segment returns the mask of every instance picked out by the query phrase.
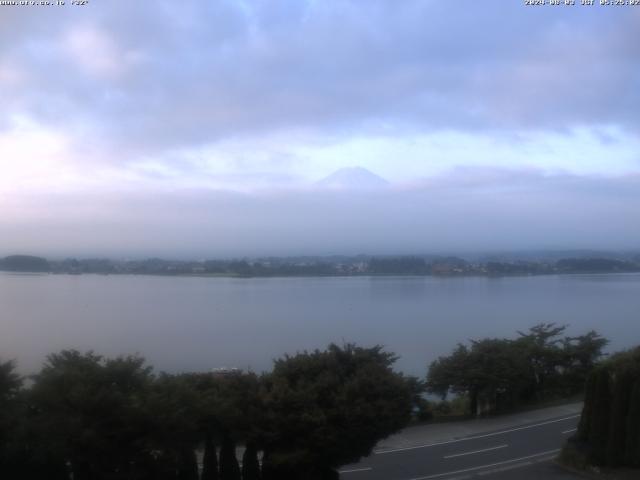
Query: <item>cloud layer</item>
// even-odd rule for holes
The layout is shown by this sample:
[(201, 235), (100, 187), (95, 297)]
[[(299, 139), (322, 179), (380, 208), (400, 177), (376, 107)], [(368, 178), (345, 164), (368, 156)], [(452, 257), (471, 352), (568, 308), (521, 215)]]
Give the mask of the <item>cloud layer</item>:
[[(450, 245), (457, 232), (473, 231), (487, 247), (496, 236), (481, 227), (497, 222), (501, 245), (517, 242), (597, 245), (600, 237), (597, 214), (611, 222), (605, 244), (627, 245), (640, 240), (632, 225), (640, 160), (640, 61), (637, 51), (640, 9), (602, 7), (536, 8), (495, 0), (479, 2), (398, 1), (234, 0), (186, 3), (161, 0), (154, 2), (97, 2), (85, 8), (48, 8), (3, 7), (0, 19), (0, 168), (0, 227), (6, 234), (5, 250), (21, 246), (42, 249), (40, 224), (77, 233), (77, 248), (125, 250), (125, 237), (139, 250), (190, 245), (195, 252), (253, 249), (268, 235), (272, 250), (381, 250), (387, 244), (408, 250)], [(336, 169), (359, 164), (392, 181), (396, 188), (384, 194), (324, 194), (303, 190)], [(119, 239), (107, 234), (120, 224), (145, 226)], [(165, 232), (168, 218), (199, 239)], [(321, 231), (346, 232), (321, 241)], [(373, 211), (378, 220), (361, 220)]]
[(44, 15), (25, 8), (4, 8), (2, 24), (3, 76), (17, 87), (2, 89), (4, 115), (18, 112), (50, 125), (80, 127), (104, 145), (146, 152), (281, 129), (306, 128), (340, 136), (360, 129), (415, 131), (438, 129), (470, 130), (534, 128), (555, 131), (581, 126), (614, 125), (637, 132), (640, 74), (634, 36), (640, 26), (640, 13), (634, 9), (589, 8), (537, 9), (495, 1), (452, 3), (429, 1), (370, 1), (365, 9), (360, 2), (341, 0), (329, 2), (290, 0), (272, 2), (224, 0), (187, 5), (166, 1), (121, 5), (111, 2), (73, 11), (62, 8)]
[(568, 175), (549, 176), (537, 171), (486, 169), (463, 169), (409, 188), (388, 188), (378, 191), (294, 190), (249, 194), (204, 190), (179, 191), (157, 195), (149, 191), (112, 196), (94, 195), (49, 195), (14, 205), (17, 215), (2, 222), (4, 252), (27, 251), (57, 256), (154, 256), (191, 258), (240, 257), (248, 255), (457, 253), (521, 249), (636, 249), (640, 243), (640, 223), (636, 221), (640, 205), (640, 177), (590, 178)]

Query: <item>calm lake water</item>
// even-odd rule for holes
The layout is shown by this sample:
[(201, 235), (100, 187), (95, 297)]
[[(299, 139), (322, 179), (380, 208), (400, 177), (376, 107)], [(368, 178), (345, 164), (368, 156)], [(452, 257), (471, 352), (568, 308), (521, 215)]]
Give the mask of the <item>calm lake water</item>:
[(569, 334), (579, 334), (595, 329), (611, 340), (610, 351), (640, 344), (640, 274), (580, 275), (503, 278), (366, 277), (342, 278), (285, 278), (251, 279), (83, 275), (79, 276), (33, 275), (0, 273), (0, 358), (17, 358), (22, 372), (36, 371), (46, 354), (64, 348), (89, 349), (109, 355), (139, 352), (159, 369), (171, 371), (198, 370), (224, 366), (267, 370), (274, 357), (304, 349), (322, 348), (330, 342), (352, 341), (362, 345), (382, 344), (401, 356), (396, 368), (415, 375), (425, 375), (427, 364), (438, 356), (449, 352), (457, 342), (490, 336), (515, 336), (517, 331), (541, 322), (569, 324)]

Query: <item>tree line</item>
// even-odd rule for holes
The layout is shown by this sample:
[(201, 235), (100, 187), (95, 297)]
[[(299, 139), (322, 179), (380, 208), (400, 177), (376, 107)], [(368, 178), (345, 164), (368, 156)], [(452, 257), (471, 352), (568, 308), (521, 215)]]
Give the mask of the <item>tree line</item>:
[(468, 413), (473, 416), (509, 410), (524, 404), (534, 403), (581, 394), (587, 377), (601, 358), (608, 341), (594, 331), (574, 337), (564, 335), (567, 327), (549, 323), (542, 323), (531, 328), (526, 332), (519, 332), (516, 339), (492, 338), (471, 341), (469, 345), (459, 344), (450, 355), (441, 357), (431, 363), (428, 369), (427, 384), (429, 392), (445, 399), (450, 393), (468, 398)]
[(640, 346), (628, 351), (618, 353), (596, 368), (589, 376), (586, 384), (585, 401), (581, 418), (576, 435), (569, 440), (562, 453), (562, 458), (566, 462), (582, 468), (589, 465), (616, 467), (640, 467)]
[(368, 455), (379, 440), (405, 427), (412, 418), (426, 419), (425, 411), (432, 407), (422, 394), (426, 391), (444, 398), (451, 393), (464, 400), (470, 415), (496, 413), (522, 405), (580, 394), (587, 384), (585, 409), (577, 440), (593, 462), (619, 464), (638, 453), (640, 402), (640, 350), (600, 363), (607, 341), (594, 331), (575, 337), (565, 336), (566, 327), (544, 322), (511, 339), (489, 338), (458, 345), (450, 355), (438, 358), (429, 366), (426, 382), (392, 371), (396, 356), (379, 346), (364, 348), (349, 344), (275, 359), (272, 371), (260, 375), (236, 370), (174, 374), (158, 373), (140, 356), (103, 357), (94, 353), (65, 350), (48, 356), (39, 372), (25, 379), (17, 374), (14, 362), (0, 362), (0, 477), (9, 479), (94, 480), (321, 480), (338, 478), (337, 468)]
[(151, 366), (138, 356), (107, 358), (96, 354), (67, 350), (49, 356), (39, 372), (26, 380), (19, 376), (12, 361), (0, 363), (0, 477), (9, 479), (88, 480), (247, 480), (338, 479), (337, 468), (368, 455), (379, 440), (401, 429), (409, 422), (421, 382), (391, 370), (396, 357), (381, 347), (363, 348), (350, 344), (339, 346), (331, 344), (326, 350), (300, 353), (275, 360), (272, 371), (261, 375), (248, 372), (155, 374)]
[(434, 275), (454, 275), (510, 276), (581, 273), (619, 273), (640, 271), (640, 256), (627, 258), (623, 260), (615, 258), (566, 258), (555, 261), (505, 261), (491, 260), (471, 262), (458, 257), (420, 256), (373, 257), (366, 256), (281, 258), (220, 260), (170, 260), (158, 258), (118, 261), (101, 258), (50, 260), (40, 257), (21, 255), (13, 255), (0, 259), (0, 271), (78, 274), (86, 273), (103, 274), (184, 275), (202, 275), (248, 277), (375, 275), (421, 276)]

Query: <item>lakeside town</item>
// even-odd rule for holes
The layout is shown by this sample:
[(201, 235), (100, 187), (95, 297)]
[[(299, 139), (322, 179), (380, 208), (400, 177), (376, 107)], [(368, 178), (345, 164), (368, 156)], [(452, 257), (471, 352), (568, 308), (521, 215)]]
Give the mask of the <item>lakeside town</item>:
[(50, 260), (40, 257), (25, 255), (12, 255), (0, 259), (0, 271), (64, 274), (109, 274), (256, 277), (403, 275), (412, 276), (517, 276), (536, 275), (640, 272), (640, 253), (595, 255), (587, 253), (570, 252), (571, 256), (563, 257), (558, 254), (549, 254), (541, 258), (532, 258), (525, 256), (498, 256), (483, 258), (467, 259), (455, 256), (379, 256), (271, 257), (250, 259), (208, 260), (173, 260), (158, 258), (117, 260), (101, 258)]

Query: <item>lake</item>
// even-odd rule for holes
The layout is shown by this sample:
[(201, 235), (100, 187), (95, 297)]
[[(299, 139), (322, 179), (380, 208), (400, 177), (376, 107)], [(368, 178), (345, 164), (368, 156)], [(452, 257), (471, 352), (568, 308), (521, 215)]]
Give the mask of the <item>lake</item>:
[(611, 340), (610, 351), (640, 344), (640, 274), (577, 275), (491, 278), (387, 277), (268, 278), (252, 279), (99, 275), (45, 275), (0, 273), (0, 358), (16, 358), (22, 372), (35, 372), (47, 354), (64, 348), (91, 349), (107, 355), (141, 353), (158, 369), (175, 372), (223, 367), (249, 368), (258, 372), (269, 369), (273, 358), (302, 349), (324, 348), (329, 342), (355, 342), (364, 346), (381, 344), (400, 355), (396, 368), (407, 373), (423, 376), (430, 361), (450, 351), (457, 342), (490, 336), (508, 337), (539, 322), (570, 324), (568, 334), (582, 334), (593, 328)]

